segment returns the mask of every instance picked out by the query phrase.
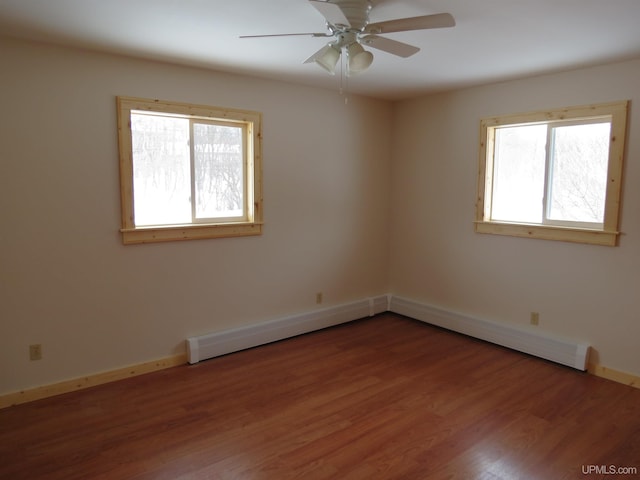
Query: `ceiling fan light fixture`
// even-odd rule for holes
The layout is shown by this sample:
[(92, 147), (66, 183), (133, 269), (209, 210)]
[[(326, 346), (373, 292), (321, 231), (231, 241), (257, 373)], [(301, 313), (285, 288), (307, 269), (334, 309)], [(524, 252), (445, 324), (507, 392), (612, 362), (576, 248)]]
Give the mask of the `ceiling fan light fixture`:
[(348, 46), (347, 50), (348, 60), (349, 75), (356, 75), (363, 72), (369, 68), (374, 58), (372, 53), (364, 50), (364, 48), (359, 43), (355, 42)]
[(335, 69), (341, 53), (339, 49), (335, 48), (332, 44), (328, 44), (315, 55), (314, 54), (313, 61), (333, 76), (335, 73)]
[(340, 71), (342, 77), (360, 74), (368, 69), (373, 61), (373, 54), (363, 49), (362, 44), (403, 58), (409, 57), (420, 51), (419, 47), (381, 36), (388, 33), (451, 27), (455, 26), (455, 20), (451, 14), (443, 13), (404, 18), (373, 23), (369, 23), (369, 14), (373, 6), (373, 0), (307, 0), (325, 19), (326, 32), (292, 33), (241, 36), (241, 38), (272, 37), (305, 36), (328, 38), (333, 38), (332, 42), (328, 44), (307, 59), (304, 63), (316, 63), (331, 75), (335, 75), (336, 66), (343, 53)]

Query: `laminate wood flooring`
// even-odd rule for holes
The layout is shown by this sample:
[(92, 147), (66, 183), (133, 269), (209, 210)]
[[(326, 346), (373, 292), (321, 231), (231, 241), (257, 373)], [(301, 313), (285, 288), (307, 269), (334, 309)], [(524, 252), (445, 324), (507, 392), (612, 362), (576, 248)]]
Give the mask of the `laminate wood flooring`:
[(206, 361), (193, 366), (183, 366), (0, 410), (0, 479), (223, 479), (280, 480), (295, 479), (553, 479), (640, 478), (640, 390), (395, 315), (381, 315)]

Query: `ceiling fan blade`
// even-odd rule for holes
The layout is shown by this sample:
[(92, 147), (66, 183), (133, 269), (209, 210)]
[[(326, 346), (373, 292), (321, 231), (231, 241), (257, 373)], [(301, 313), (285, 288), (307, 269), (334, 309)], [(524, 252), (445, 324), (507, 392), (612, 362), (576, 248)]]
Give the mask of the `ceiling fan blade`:
[(368, 35), (360, 39), (362, 44), (367, 46), (387, 52), (401, 57), (406, 58), (418, 52), (420, 48), (398, 41), (375, 35)]
[(298, 36), (326, 37), (332, 37), (333, 35), (325, 33), (291, 33), (289, 34), (276, 34), (254, 35), (243, 35), (238, 38), (254, 38), (275, 37)]
[(455, 20), (451, 14), (447, 13), (428, 15), (380, 22), (369, 24), (365, 29), (365, 33), (380, 34), (405, 31), (452, 27), (455, 26)]
[(350, 26), (350, 23), (342, 10), (337, 4), (324, 0), (308, 0), (311, 5), (326, 19), (329, 24), (334, 25), (339, 25)]

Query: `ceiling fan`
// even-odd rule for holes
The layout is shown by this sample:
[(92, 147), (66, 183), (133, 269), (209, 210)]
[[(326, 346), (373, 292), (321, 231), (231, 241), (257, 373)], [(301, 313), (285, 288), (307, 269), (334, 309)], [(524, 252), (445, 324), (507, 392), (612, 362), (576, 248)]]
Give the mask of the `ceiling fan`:
[(284, 36), (308, 36), (333, 38), (330, 42), (307, 59), (304, 63), (314, 62), (331, 74), (335, 74), (336, 65), (342, 53), (347, 55), (347, 75), (354, 75), (365, 71), (373, 62), (373, 54), (362, 47), (372, 47), (405, 58), (417, 53), (420, 48), (379, 35), (396, 32), (452, 27), (456, 25), (452, 14), (444, 13), (412, 17), (373, 23), (369, 23), (369, 14), (372, 8), (370, 0), (307, 0), (325, 18), (327, 31), (322, 33), (293, 33), (262, 35), (246, 35), (239, 38), (277, 37)]

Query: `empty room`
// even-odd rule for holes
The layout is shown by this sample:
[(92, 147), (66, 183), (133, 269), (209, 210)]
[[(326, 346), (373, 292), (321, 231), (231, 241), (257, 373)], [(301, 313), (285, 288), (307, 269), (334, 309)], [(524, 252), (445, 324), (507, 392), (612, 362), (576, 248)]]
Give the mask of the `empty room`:
[(640, 478), (640, 69), (640, 3), (635, 0), (490, 0), (482, 3), (463, 0), (116, 0), (0, 0), (0, 479), (513, 479)]

